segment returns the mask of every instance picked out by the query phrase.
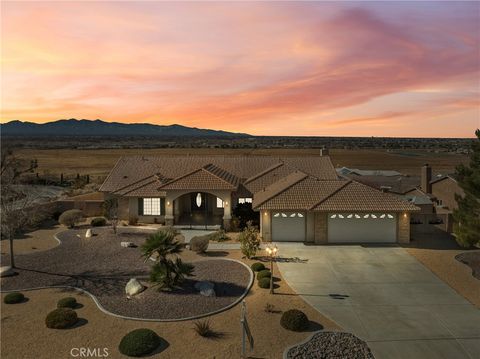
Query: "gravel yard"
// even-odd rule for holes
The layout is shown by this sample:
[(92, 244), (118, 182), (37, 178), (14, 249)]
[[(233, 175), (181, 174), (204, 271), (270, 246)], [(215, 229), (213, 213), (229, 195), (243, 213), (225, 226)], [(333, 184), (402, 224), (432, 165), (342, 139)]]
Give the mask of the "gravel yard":
[(298, 345), (290, 349), (287, 354), (287, 359), (323, 359), (338, 358), (361, 359), (374, 359), (373, 355), (365, 342), (361, 340), (352, 334), (339, 332), (320, 332), (312, 336), (312, 337), (308, 342)]
[(469, 266), (472, 270), (472, 276), (480, 280), (480, 251), (475, 250), (477, 251), (473, 251), (462, 253), (456, 256), (455, 259)]
[[(41, 252), (15, 256), (19, 275), (2, 279), (2, 291), (41, 287), (58, 286), (68, 286), (81, 288), (94, 295), (105, 309), (115, 314), (144, 319), (177, 319), (200, 315), (221, 309), (233, 303), (245, 292), (250, 280), (250, 272), (246, 267), (235, 261), (220, 259), (206, 259), (186, 250), (182, 256), (184, 260), (193, 262), (195, 268), (194, 277), (188, 279), (181, 289), (170, 292), (159, 292), (147, 282), (151, 262), (144, 262), (139, 248), (124, 248), (120, 246), (120, 241), (130, 241), (139, 246), (144, 242), (147, 234), (139, 230), (119, 228), (119, 233), (116, 237), (109, 228), (94, 229), (98, 235), (88, 239), (84, 238), (85, 230), (68, 230), (57, 235), (62, 244), (52, 249)], [(148, 289), (131, 299), (126, 298), (124, 288), (129, 279), (134, 277), (138, 278)], [(215, 284), (216, 297), (206, 297), (199, 294), (193, 287), (196, 281), (207, 280)], [(1, 259), (2, 265), (8, 265), (8, 256), (2, 255)]]

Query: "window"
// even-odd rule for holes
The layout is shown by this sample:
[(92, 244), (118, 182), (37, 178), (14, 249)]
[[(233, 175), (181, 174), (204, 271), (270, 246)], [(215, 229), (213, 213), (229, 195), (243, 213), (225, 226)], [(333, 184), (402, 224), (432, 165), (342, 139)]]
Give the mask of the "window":
[(280, 213), (276, 213), (275, 212), (274, 217), (279, 217), (280, 215)]
[(159, 198), (143, 198), (143, 215), (161, 215), (161, 199)]
[(219, 208), (224, 208), (224, 201), (220, 198), (217, 197), (217, 202), (216, 207)]
[(298, 217), (302, 218), (305, 216), (301, 213), (297, 213)]
[(252, 198), (248, 197), (244, 198), (238, 198), (238, 202), (239, 204), (248, 203), (252, 203)]

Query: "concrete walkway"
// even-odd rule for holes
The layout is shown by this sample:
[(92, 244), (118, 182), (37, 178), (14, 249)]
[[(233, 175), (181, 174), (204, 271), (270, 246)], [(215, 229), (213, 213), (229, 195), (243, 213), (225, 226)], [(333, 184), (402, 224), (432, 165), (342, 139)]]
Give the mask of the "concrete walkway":
[(316, 309), (336, 322), (346, 330), (367, 341), (377, 359), (405, 359), (409, 358), (430, 359), (480, 358), (480, 311), (461, 296), (400, 247), (364, 247), (355, 245), (343, 246), (309, 246), (293, 243), (278, 243), (280, 256), (278, 266), (283, 277), (291, 287)]

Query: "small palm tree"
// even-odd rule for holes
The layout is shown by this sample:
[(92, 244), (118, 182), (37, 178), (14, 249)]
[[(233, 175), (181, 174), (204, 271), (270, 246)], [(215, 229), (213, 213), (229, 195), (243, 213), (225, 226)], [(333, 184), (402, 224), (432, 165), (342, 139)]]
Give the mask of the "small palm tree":
[(150, 274), (150, 280), (159, 286), (159, 290), (171, 290), (180, 285), (184, 280), (186, 276), (192, 276), (194, 268), (193, 265), (183, 262), (178, 256), (183, 250), (183, 245), (175, 239), (176, 232), (169, 229), (165, 229), (152, 234), (147, 238), (145, 243), (141, 247), (145, 261), (156, 254), (155, 263)]

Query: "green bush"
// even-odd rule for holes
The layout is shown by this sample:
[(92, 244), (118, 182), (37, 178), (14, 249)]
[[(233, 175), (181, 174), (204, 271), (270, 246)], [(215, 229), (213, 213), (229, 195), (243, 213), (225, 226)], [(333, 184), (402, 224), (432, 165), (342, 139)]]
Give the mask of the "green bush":
[(91, 226), (96, 227), (105, 226), (107, 222), (106, 223), (106, 219), (102, 217), (96, 217), (91, 220)]
[(208, 249), (209, 241), (209, 236), (207, 235), (205, 236), (197, 236), (193, 237), (190, 241), (190, 250), (194, 251), (197, 253), (204, 253)]
[(288, 330), (297, 331), (302, 331), (307, 329), (309, 325), (309, 321), (307, 316), (301, 311), (296, 309), (292, 309), (285, 312), (283, 314), (280, 321), (281, 326)]
[(258, 279), (258, 286), (261, 288), (266, 289), (270, 288), (270, 279), (269, 277), (266, 277)]
[(239, 236), (239, 240), (241, 247), (242, 254), (243, 254), (249, 259), (256, 255), (257, 252), (260, 248), (260, 238), (258, 229), (254, 226), (253, 226), (251, 221), (249, 221), (244, 229)]
[(83, 219), (83, 212), (80, 210), (76, 209), (72, 209), (64, 212), (60, 215), (59, 220), (58, 220), (60, 224), (64, 225), (70, 228), (72, 228)]
[(263, 278), (269, 278), (271, 277), (271, 273), (270, 270), (266, 269), (262, 270), (257, 273), (257, 279), (259, 280)]
[(256, 262), (251, 265), (251, 269), (255, 272), (259, 272), (265, 270), (265, 266), (264, 264), (260, 262)]
[(78, 304), (75, 298), (73, 297), (67, 297), (60, 299), (57, 303), (57, 308), (69, 308), (74, 309), (76, 308)]
[(7, 304), (16, 304), (22, 302), (25, 298), (25, 297), (22, 293), (18, 292), (8, 293), (4, 298), (4, 303)]
[(49, 313), (46, 318), (45, 322), (47, 327), (54, 329), (65, 329), (70, 327), (77, 323), (78, 319), (77, 313), (73, 310), (69, 308), (58, 308)]
[(161, 343), (161, 339), (153, 330), (143, 328), (134, 330), (123, 337), (119, 345), (119, 351), (123, 354), (129, 356), (135, 357), (139, 357), (150, 353), (154, 351)]
[(226, 234), (227, 233), (223, 230), (219, 230), (209, 235), (209, 239), (212, 241), (218, 242), (222, 242), (226, 241), (230, 239)]

